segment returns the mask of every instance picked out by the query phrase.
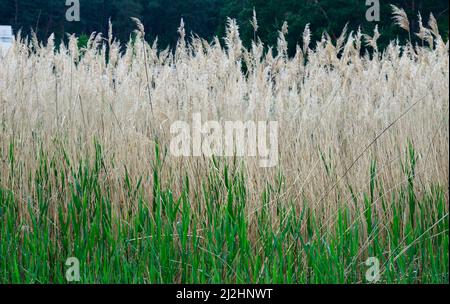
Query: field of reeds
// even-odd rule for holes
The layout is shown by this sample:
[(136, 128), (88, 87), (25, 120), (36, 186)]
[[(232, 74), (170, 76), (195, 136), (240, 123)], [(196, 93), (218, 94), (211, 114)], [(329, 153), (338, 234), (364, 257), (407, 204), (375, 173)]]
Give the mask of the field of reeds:
[[(346, 28), (337, 40), (325, 34), (319, 42), (311, 41), (308, 26), (297, 46), (288, 46), (285, 39), (288, 28), (286, 23), (279, 33), (278, 45), (272, 50), (256, 38), (250, 50), (243, 47), (236, 22), (229, 19), (226, 37), (209, 42), (197, 37), (187, 37), (182, 23), (179, 30), (180, 38), (176, 49), (161, 51), (156, 43), (145, 43), (145, 29), (137, 22), (137, 31), (124, 48), (114, 39), (112, 26), (108, 35), (92, 34), (86, 47), (80, 48), (76, 36), (70, 36), (67, 44), (56, 45), (51, 36), (45, 44), (18, 35), (8, 54), (0, 60), (0, 283), (66, 283), (66, 260), (71, 256), (80, 260), (80, 283), (368, 283), (366, 260), (371, 257), (379, 260), (379, 283), (449, 283), (449, 45), (440, 35), (434, 19), (431, 15), (429, 21), (420, 23), (420, 44), (393, 42), (384, 50), (377, 50), (378, 28), (371, 37)], [(193, 113), (201, 113), (205, 120), (278, 121), (279, 164), (272, 168), (260, 168), (257, 159), (250, 157), (174, 157), (169, 151), (171, 123), (178, 120), (190, 121)], [(287, 47), (297, 47), (295, 58), (287, 57)], [(399, 25), (409, 30), (398, 10)]]

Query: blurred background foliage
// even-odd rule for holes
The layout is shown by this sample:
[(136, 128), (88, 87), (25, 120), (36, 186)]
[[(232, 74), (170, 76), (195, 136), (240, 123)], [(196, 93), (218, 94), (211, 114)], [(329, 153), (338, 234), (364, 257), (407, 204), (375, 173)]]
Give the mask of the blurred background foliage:
[(241, 37), (247, 47), (253, 38), (253, 29), (249, 21), (252, 17), (254, 7), (257, 14), (259, 28), (258, 35), (267, 46), (276, 44), (278, 33), (284, 21), (288, 21), (289, 27), (288, 39), (291, 55), (295, 50), (295, 45), (299, 42), (306, 24), (310, 24), (314, 40), (320, 39), (323, 32), (328, 32), (333, 39), (339, 36), (347, 22), (350, 30), (357, 30), (359, 25), (364, 33), (372, 34), (376, 23), (382, 35), (379, 41), (381, 47), (386, 46), (390, 40), (398, 38), (402, 40), (407, 39), (407, 33), (395, 26), (392, 20), (390, 4), (404, 8), (410, 19), (412, 30), (417, 31), (417, 14), (421, 11), (425, 24), (431, 11), (438, 21), (442, 37), (448, 39), (449, 17), (447, 0), (380, 0), (381, 10), (381, 18), (379, 22), (368, 22), (365, 17), (368, 7), (365, 0), (80, 0), (81, 14), (81, 22), (66, 22), (65, 13), (68, 8), (65, 0), (0, 0), (0, 24), (12, 25), (15, 32), (19, 30), (28, 35), (32, 29), (37, 33), (38, 39), (45, 40), (53, 32), (57, 40), (64, 38), (66, 33), (75, 33), (79, 36), (98, 32), (107, 33), (110, 17), (114, 27), (114, 35), (123, 42), (127, 42), (136, 26), (129, 17), (136, 17), (141, 19), (146, 28), (147, 40), (152, 41), (158, 36), (159, 48), (174, 47), (178, 37), (177, 30), (182, 17), (185, 21), (187, 34), (194, 33), (209, 40), (216, 36), (223, 37), (225, 30), (227, 16), (237, 19), (241, 30)]

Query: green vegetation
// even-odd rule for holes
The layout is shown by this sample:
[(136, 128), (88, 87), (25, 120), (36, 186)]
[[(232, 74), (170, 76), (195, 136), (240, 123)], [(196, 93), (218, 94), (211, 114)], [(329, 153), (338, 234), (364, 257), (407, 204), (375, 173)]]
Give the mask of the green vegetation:
[[(157, 28), (134, 19), (137, 29), (126, 47), (115, 39), (113, 28), (108, 28), (108, 35), (70, 35), (66, 44), (61, 44), (53, 36), (45, 44), (19, 35), (5, 56), (0, 56), (0, 283), (66, 283), (67, 262), (76, 258), (81, 262), (81, 283), (368, 283), (376, 265), (380, 261), (379, 283), (449, 283), (449, 188), (448, 43), (440, 30), (438, 21), (424, 9), (421, 18), (410, 18), (402, 8), (391, 7), (395, 23), (408, 37), (406, 43), (394, 39), (382, 53), (379, 37), (388, 32), (379, 25), (368, 35), (354, 27), (345, 28), (337, 39), (332, 27), (320, 41), (313, 27), (305, 26), (301, 39), (295, 35), (296, 26), (314, 17), (314, 10), (297, 24), (287, 14), (282, 27), (266, 21), (279, 13), (274, 5), (267, 16), (260, 5), (253, 21), (253, 46), (246, 48), (248, 33), (241, 20), (228, 19), (225, 35), (211, 44), (199, 37), (188, 38), (189, 28), (180, 25), (177, 47), (161, 51), (156, 43), (147, 43)], [(173, 150), (173, 126), (197, 113), (213, 122), (278, 122), (277, 143), (277, 166), (263, 169), (252, 151), (235, 158), (209, 157), (202, 143), (203, 157), (177, 157)], [(279, 1), (280, 11), (314, 2)], [(267, 36), (278, 30), (274, 50), (265, 52)], [(258, 1), (230, 1), (230, 8), (253, 4)], [(297, 42), (294, 57), (287, 55), (292, 38)], [(245, 141), (252, 145), (253, 136), (249, 129)], [(347, 12), (342, 0), (333, 2), (341, 6), (340, 13)], [(119, 35), (126, 27), (114, 23)], [(106, 9), (119, 1), (103, 2)], [(168, 19), (174, 27), (178, 18)], [(41, 29), (46, 18), (35, 27)], [(367, 55), (365, 45), (373, 52)]]
[[(338, 193), (336, 202), (330, 197), (329, 204), (338, 204), (337, 214), (329, 214), (325, 211), (312, 208), (314, 202), (304, 202), (302, 207), (294, 200), (281, 196), (283, 185), (283, 174), (260, 195), (260, 205), (249, 207), (247, 188), (249, 182), (236, 164), (227, 164), (225, 160), (213, 159), (209, 173), (205, 173), (200, 187), (194, 187), (186, 176), (183, 189), (178, 195), (170, 189), (174, 180), (163, 179), (165, 152), (156, 145), (155, 158), (150, 175), (133, 181), (127, 172), (120, 183), (124, 197), (122, 202), (111, 200), (113, 190), (109, 171), (120, 165), (105, 156), (100, 144), (95, 143), (95, 154), (77, 163), (70, 163), (68, 154), (63, 150), (51, 156), (40, 147), (36, 152), (37, 172), (21, 172), (22, 165), (15, 160), (15, 147), (12, 141), (7, 152), (9, 174), (1, 170), (0, 184), (14, 187), (15, 182), (36, 190), (23, 198), (2, 185), (0, 190), (0, 283), (65, 283), (66, 258), (77, 257), (81, 264), (81, 283), (331, 283), (364, 283), (367, 267), (364, 263), (368, 257), (376, 257), (381, 261), (381, 283), (449, 283), (449, 233), (448, 205), (444, 189), (439, 185), (427, 187), (415, 180), (416, 155), (413, 146), (409, 146), (401, 164), (406, 181), (393, 190), (384, 189), (378, 175), (375, 161), (370, 168), (370, 191), (364, 194), (354, 193), (350, 184), (348, 193)], [(142, 179), (153, 179), (153, 197), (146, 197), (142, 188)], [(58, 204), (49, 204), (53, 199), (56, 195)], [(121, 204), (126, 204), (135, 208), (121, 208)], [(349, 202), (345, 200), (349, 193), (351, 198)], [(19, 180), (27, 175), (29, 180)]]
[[(287, 21), (289, 25), (289, 34), (287, 39), (291, 48), (289, 53), (294, 54), (296, 44), (300, 39), (306, 24), (310, 23), (314, 40), (319, 40), (325, 30), (333, 38), (338, 38), (346, 22), (352, 30), (361, 26), (364, 33), (372, 34), (375, 23), (367, 22), (365, 17), (368, 7), (365, 0), (235, 0), (171, 0), (169, 6), (166, 0), (80, 0), (81, 22), (66, 22), (65, 17), (66, 8), (64, 0), (0, 0), (0, 24), (12, 24), (15, 31), (20, 29), (28, 34), (32, 28), (44, 42), (54, 32), (58, 40), (64, 37), (66, 33), (87, 34), (88, 36), (93, 32), (108, 33), (108, 18), (112, 19), (116, 37), (126, 43), (135, 27), (130, 18), (136, 17), (142, 20), (147, 32), (147, 40), (152, 41), (158, 37), (160, 47), (164, 48), (168, 45), (175, 47), (178, 38), (177, 31), (181, 18), (185, 20), (187, 34), (194, 33), (210, 41), (215, 35), (220, 37), (224, 35), (227, 17), (236, 18), (241, 29), (241, 36), (246, 46), (249, 46), (254, 34), (250, 22), (255, 7), (259, 23), (258, 35), (266, 45), (275, 45), (283, 22)], [(418, 32), (419, 28), (417, 17), (419, 10), (425, 19), (433, 12), (444, 38), (448, 38), (448, 0), (392, 0), (390, 1), (381, 1), (380, 20), (377, 24), (382, 35), (379, 43), (383, 47), (396, 38), (407, 39), (407, 35), (392, 24), (390, 3), (404, 8), (410, 20), (414, 20), (411, 25), (413, 32)]]

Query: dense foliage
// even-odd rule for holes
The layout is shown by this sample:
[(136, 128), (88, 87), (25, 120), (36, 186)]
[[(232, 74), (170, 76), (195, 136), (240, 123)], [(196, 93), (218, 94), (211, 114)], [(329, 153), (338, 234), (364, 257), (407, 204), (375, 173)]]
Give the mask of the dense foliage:
[[(351, 29), (362, 27), (363, 32), (372, 33), (375, 24), (367, 22), (365, 17), (368, 7), (365, 0), (169, 0), (80, 0), (81, 12), (81, 22), (67, 22), (65, 18), (66, 7), (65, 0), (0, 0), (0, 24), (12, 24), (15, 31), (21, 29), (27, 33), (33, 28), (41, 39), (46, 39), (53, 31), (59, 40), (66, 33), (89, 34), (93, 31), (107, 33), (109, 17), (113, 21), (115, 36), (125, 42), (134, 28), (134, 24), (129, 17), (138, 17), (143, 21), (147, 34), (147, 39), (152, 40), (158, 37), (159, 47), (174, 46), (178, 37), (176, 31), (182, 17), (185, 21), (187, 33), (197, 33), (200, 37), (211, 39), (214, 35), (223, 36), (227, 17), (236, 18), (241, 28), (241, 37), (247, 46), (254, 36), (253, 29), (249, 21), (252, 17), (254, 7), (258, 17), (259, 28), (258, 35), (266, 45), (274, 45), (283, 22), (287, 21), (289, 25), (288, 39), (291, 54), (295, 53), (295, 44), (299, 41), (305, 25), (310, 23), (313, 31), (313, 40), (319, 39), (325, 30), (333, 37), (337, 37), (347, 21)], [(390, 3), (406, 9), (410, 20), (415, 20), (419, 11), (427, 18), (431, 11), (435, 16), (445, 39), (448, 35), (448, 2), (444, 0), (393, 0), (389, 1), (381, 1), (381, 19), (378, 23), (382, 36), (379, 42), (381, 46), (386, 46), (387, 42), (397, 37), (406, 38), (406, 34), (392, 25)], [(418, 26), (417, 21), (413, 21), (411, 25), (415, 32)]]
[[(372, 283), (378, 278), (380, 283), (449, 283), (449, 43), (443, 40), (436, 21), (432, 18), (418, 33), (425, 41), (418, 45), (393, 41), (382, 53), (378, 51), (377, 32), (369, 38), (351, 28), (338, 39), (327, 36), (313, 45), (307, 30), (293, 58), (287, 56), (285, 31), (280, 31), (276, 46), (277, 54), (265, 52), (260, 40), (250, 48), (244, 48), (236, 22), (229, 18), (223, 46), (216, 42), (209, 44), (196, 37), (186, 42), (184, 27), (179, 28), (180, 39), (171, 54), (143, 40), (143, 26), (135, 19), (138, 30), (132, 43), (122, 46), (113, 40), (94, 35), (80, 51), (75, 35), (57, 49), (53, 38), (44, 44), (21, 37), (0, 60), (0, 283), (67, 283), (68, 259), (77, 258), (80, 263), (80, 283)], [(250, 148), (244, 157), (237, 151), (231, 156), (208, 157), (203, 141), (203, 156), (179, 157), (173, 152), (173, 125), (191, 121), (195, 114), (201, 114), (202, 121), (276, 122), (280, 125), (276, 143), (269, 146), (279, 147), (278, 166), (262, 169)], [(405, 28), (410, 23), (402, 10), (393, 7), (398, 24)], [(247, 131), (246, 144), (263, 152), (259, 133), (257, 145)], [(372, 56), (361, 56), (361, 46), (367, 42), (374, 51)], [(367, 269), (372, 259), (379, 262), (379, 271)]]

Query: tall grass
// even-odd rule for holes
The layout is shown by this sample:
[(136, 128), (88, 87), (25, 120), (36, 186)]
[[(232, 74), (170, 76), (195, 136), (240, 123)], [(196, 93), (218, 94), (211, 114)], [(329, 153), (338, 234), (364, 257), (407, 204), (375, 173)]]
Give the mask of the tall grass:
[[(35, 177), (27, 182), (35, 184), (36, 192), (25, 201), (6, 188), (0, 187), (1, 208), (0, 281), (16, 283), (65, 283), (66, 257), (77, 257), (81, 264), (81, 282), (88, 283), (224, 283), (364, 283), (367, 269), (363, 262), (369, 257), (378, 257), (381, 264), (382, 282), (394, 283), (437, 283), (448, 282), (449, 241), (448, 236), (448, 212), (444, 189), (438, 186), (428, 189), (417, 198), (412, 174), (414, 170), (414, 149), (410, 147), (404, 163), (407, 183), (398, 187), (391, 199), (387, 199), (383, 184), (376, 176), (376, 162), (371, 165), (370, 191), (350, 203), (339, 201), (340, 206), (331, 223), (325, 227), (326, 219), (321, 211), (312, 209), (306, 201), (300, 210), (297, 201), (277, 199), (281, 193), (280, 185), (267, 184), (265, 191), (261, 194), (260, 207), (249, 215), (246, 211), (248, 203), (246, 186), (247, 178), (241, 171), (216, 160), (201, 179), (201, 187), (193, 190), (188, 177), (184, 177), (181, 195), (175, 195), (169, 187), (162, 186), (161, 173), (165, 168), (158, 157), (152, 169), (154, 179), (153, 196), (148, 199), (142, 185), (143, 178), (132, 180), (127, 172), (120, 182), (125, 200), (135, 207), (128, 210), (118, 207), (111, 199), (105, 156), (100, 145), (96, 144), (93, 159), (85, 159), (76, 164), (68, 162), (63, 151), (52, 159), (42, 150), (37, 157), (38, 167)], [(50, 195), (60, 196), (61, 202), (54, 211), (49, 212)], [(375, 212), (376, 205), (382, 205), (382, 212)], [(277, 198), (272, 209), (270, 201)], [(354, 209), (362, 210), (358, 215)]]
[[(448, 49), (431, 17), (428, 27), (421, 25), (422, 46), (400, 45), (394, 40), (382, 54), (375, 45), (379, 35), (377, 28), (373, 37), (345, 30), (336, 42), (324, 33), (323, 39), (311, 47), (307, 28), (294, 58), (287, 58), (287, 24), (280, 30), (277, 51), (266, 51), (255, 30), (255, 40), (251, 49), (243, 49), (236, 22), (230, 19), (224, 47), (218, 38), (210, 43), (196, 37), (186, 39), (183, 24), (179, 28), (180, 40), (175, 50), (158, 51), (157, 42), (150, 46), (144, 39), (144, 29), (140, 29), (123, 50), (113, 37), (111, 28), (106, 44), (100, 34), (90, 36), (86, 49), (78, 49), (76, 36), (70, 36), (68, 45), (55, 46), (52, 37), (44, 44), (18, 36), (7, 56), (0, 59), (0, 282), (65, 283), (66, 258), (77, 257), (81, 263), (81, 283), (104, 283), (364, 283), (367, 257), (377, 257), (381, 264), (381, 283), (448, 283), (449, 98), (448, 93), (449, 72)], [(194, 112), (202, 113), (204, 120), (277, 120), (279, 124), (280, 161), (276, 168), (262, 169), (254, 158), (174, 158), (168, 151), (170, 123), (177, 120), (189, 120)], [(364, 53), (362, 43), (367, 43), (374, 52)]]

